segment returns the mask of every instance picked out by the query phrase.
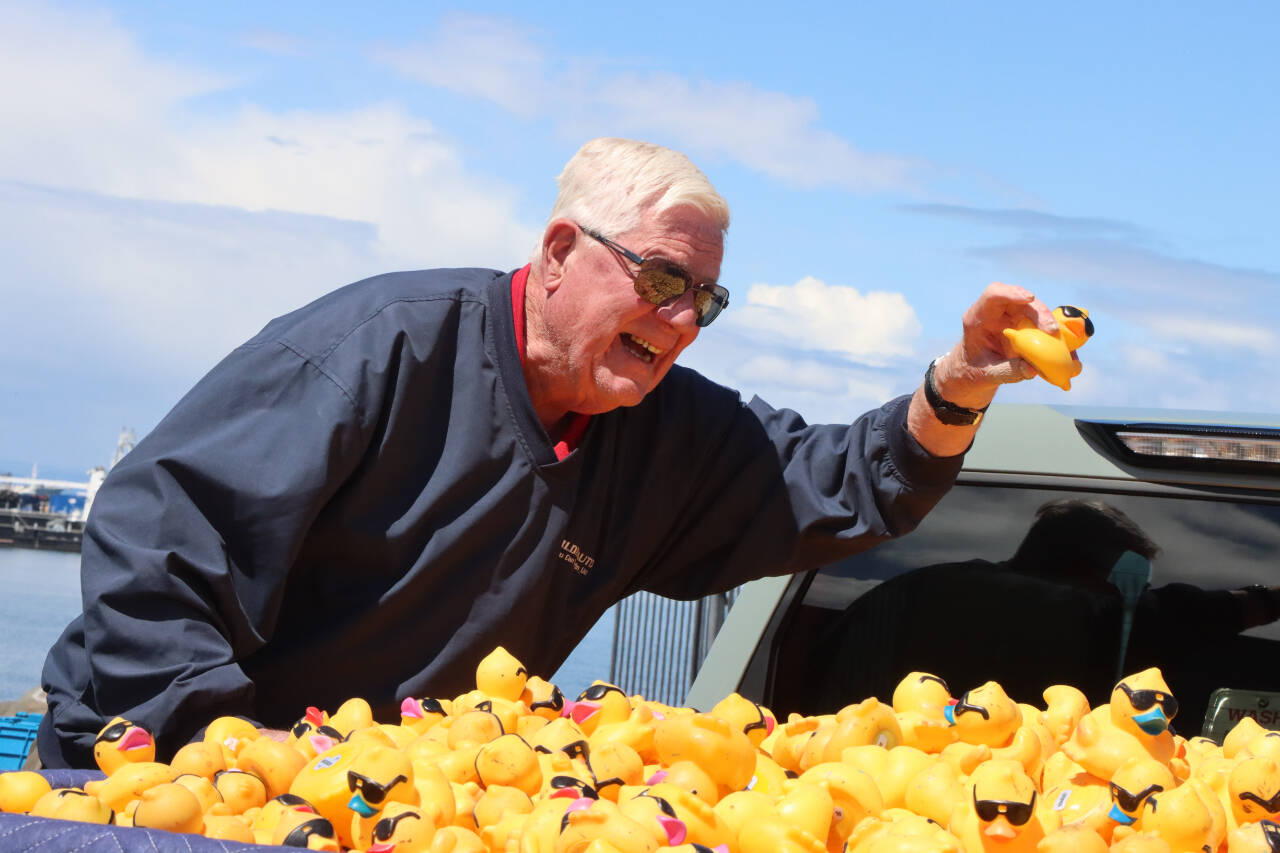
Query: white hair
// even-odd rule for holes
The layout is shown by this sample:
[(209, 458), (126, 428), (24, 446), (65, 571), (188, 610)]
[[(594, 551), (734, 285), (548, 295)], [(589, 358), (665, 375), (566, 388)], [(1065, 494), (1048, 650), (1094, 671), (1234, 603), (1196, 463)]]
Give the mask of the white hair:
[(560, 191), (549, 218), (565, 217), (608, 236), (622, 235), (639, 226), (646, 214), (659, 213), (678, 206), (691, 206), (717, 224), (723, 234), (729, 227), (729, 207), (705, 175), (684, 154), (655, 144), (618, 138), (599, 138), (585, 143), (568, 162), (557, 179)]

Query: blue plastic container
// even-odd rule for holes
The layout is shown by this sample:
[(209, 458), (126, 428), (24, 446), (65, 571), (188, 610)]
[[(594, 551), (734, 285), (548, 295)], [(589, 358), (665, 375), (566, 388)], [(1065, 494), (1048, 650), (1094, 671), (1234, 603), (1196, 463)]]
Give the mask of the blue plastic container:
[(43, 715), (29, 712), (19, 712), (14, 716), (0, 717), (0, 771), (21, 769), (36, 739), (37, 730)]

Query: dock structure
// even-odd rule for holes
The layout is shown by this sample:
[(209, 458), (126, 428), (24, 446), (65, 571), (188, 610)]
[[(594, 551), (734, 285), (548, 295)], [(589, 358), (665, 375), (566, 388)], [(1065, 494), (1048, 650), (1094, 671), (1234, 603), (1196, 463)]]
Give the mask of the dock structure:
[[(84, 482), (42, 478), (34, 467), (30, 476), (24, 477), (0, 473), (0, 547), (10, 546), (63, 551), (80, 551), (84, 527), (97, 492), (106, 477), (107, 468), (96, 466), (88, 471), (89, 479)], [(114, 467), (135, 445), (133, 429), (122, 428), (110, 466)]]

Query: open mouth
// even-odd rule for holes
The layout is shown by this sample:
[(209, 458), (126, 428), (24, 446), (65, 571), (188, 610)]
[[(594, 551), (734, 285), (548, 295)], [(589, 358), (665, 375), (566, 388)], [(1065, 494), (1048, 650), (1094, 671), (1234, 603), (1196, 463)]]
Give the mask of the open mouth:
[(621, 341), (628, 352), (646, 363), (652, 363), (655, 357), (664, 351), (642, 338), (623, 332), (620, 336)]

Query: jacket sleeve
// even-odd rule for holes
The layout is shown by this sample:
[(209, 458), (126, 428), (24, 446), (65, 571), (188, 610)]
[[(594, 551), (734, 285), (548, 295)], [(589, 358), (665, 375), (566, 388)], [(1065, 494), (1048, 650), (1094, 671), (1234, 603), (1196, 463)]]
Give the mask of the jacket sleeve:
[(910, 397), (899, 397), (846, 425), (809, 425), (794, 411), (773, 408), (756, 397), (747, 406), (738, 403), (725, 428), (688, 481), (696, 484), (665, 545), (659, 549), (641, 587), (667, 596), (686, 599), (728, 589), (752, 579), (806, 570), (846, 557), (913, 530), (952, 485), (963, 461), (961, 456), (941, 458), (928, 453), (907, 431), (906, 416)]
[(279, 342), (245, 344), (216, 366), (110, 474), (95, 499), (83, 544), (82, 572), (83, 613), (52, 649), (44, 673), (53, 730), (69, 762), (83, 762), (101, 725), (118, 713), (154, 731), (162, 755), (168, 755), (218, 714), (250, 716), (253, 687), (237, 663), (271, 638), (288, 574), (302, 540), (321, 508), (357, 464), (365, 438), (350, 393), (321, 367)]

